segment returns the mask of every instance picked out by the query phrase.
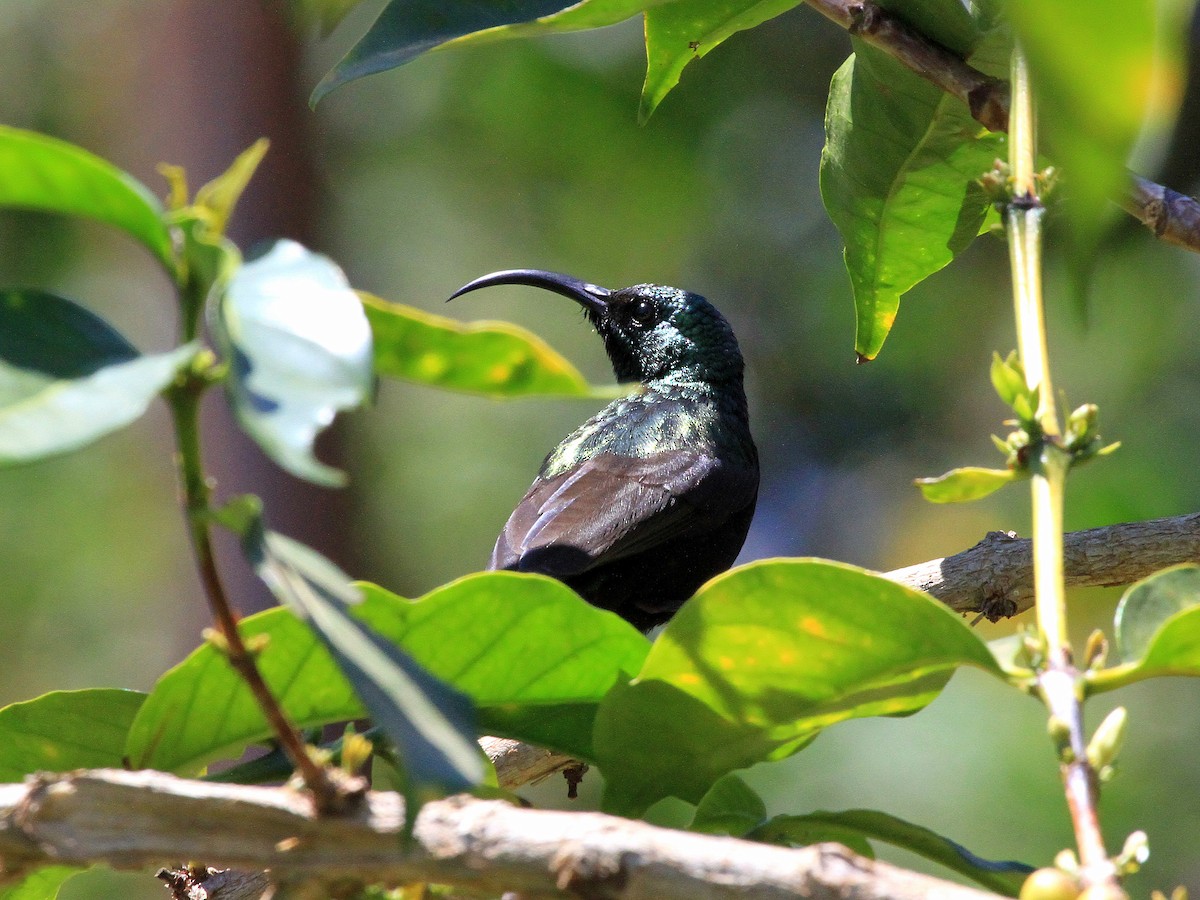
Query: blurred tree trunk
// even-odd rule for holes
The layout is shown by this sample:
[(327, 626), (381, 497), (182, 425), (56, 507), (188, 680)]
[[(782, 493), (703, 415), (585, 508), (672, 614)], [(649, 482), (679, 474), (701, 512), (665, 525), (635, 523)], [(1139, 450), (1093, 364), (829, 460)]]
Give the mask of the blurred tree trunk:
[[(297, 34), (286, 21), (282, 2), (174, 0), (166, 3), (140, 5), (132, 16), (143, 55), (126, 114), (140, 137), (138, 148), (145, 158), (134, 161), (134, 170), (150, 178), (157, 161), (166, 161), (186, 167), (191, 190), (223, 171), (236, 155), (261, 136), (271, 139), (271, 149), (240, 203), (230, 226), (230, 236), (245, 250), (265, 239), (285, 236), (316, 247), (319, 187), (311, 140), (315, 119), (306, 106), (307, 89), (300, 75), (302, 56)], [(204, 411), (206, 463), (218, 482), (218, 498), (248, 491), (262, 496), (270, 526), (318, 549), (352, 572), (346, 528), (348, 505), (347, 493), (323, 489), (295, 479), (278, 468), (237, 428), (223, 400), (213, 392)], [(245, 613), (274, 603), (241, 559), (232, 539), (220, 539), (222, 570), (238, 607)], [(340, 446), (335, 434), (320, 442), (322, 459), (339, 466)]]

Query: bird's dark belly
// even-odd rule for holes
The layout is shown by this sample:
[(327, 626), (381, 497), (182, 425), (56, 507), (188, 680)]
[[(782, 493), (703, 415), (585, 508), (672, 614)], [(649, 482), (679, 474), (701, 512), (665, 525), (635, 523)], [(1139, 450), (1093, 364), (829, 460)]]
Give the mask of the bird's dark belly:
[(694, 534), (663, 543), (641, 553), (598, 565), (585, 572), (561, 579), (591, 604), (615, 612), (641, 630), (646, 631), (669, 620), (678, 609), (703, 583), (731, 566), (743, 545), (754, 510), (753, 502), (706, 534)]

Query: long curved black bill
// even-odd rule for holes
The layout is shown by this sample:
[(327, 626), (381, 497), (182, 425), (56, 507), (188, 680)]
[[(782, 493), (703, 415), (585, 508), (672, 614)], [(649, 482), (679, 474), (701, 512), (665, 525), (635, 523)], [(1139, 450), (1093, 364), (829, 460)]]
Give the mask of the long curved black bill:
[(448, 300), (454, 299), (469, 292), (486, 287), (500, 285), (523, 285), (543, 288), (574, 300), (591, 312), (601, 316), (607, 309), (610, 290), (561, 273), (532, 269), (513, 269), (500, 271), (479, 277), (455, 291)]

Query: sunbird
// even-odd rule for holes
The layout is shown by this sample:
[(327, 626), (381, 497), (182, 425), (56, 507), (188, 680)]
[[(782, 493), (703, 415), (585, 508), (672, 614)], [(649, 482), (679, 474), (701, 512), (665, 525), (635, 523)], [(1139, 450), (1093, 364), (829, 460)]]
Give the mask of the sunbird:
[(591, 604), (614, 612), (645, 632), (667, 621), (703, 582), (730, 567), (743, 546), (756, 505), (760, 476), (757, 450), (750, 430), (741, 351), (728, 321), (703, 296), (673, 287), (645, 283), (613, 291), (564, 274), (535, 269), (512, 269), (481, 276), (457, 290), (450, 299), (492, 285), (525, 285), (546, 289), (576, 301), (602, 339), (618, 383), (636, 382), (634, 390), (600, 410), (554, 447), (498, 537), (487, 568), (542, 573), (564, 582)]

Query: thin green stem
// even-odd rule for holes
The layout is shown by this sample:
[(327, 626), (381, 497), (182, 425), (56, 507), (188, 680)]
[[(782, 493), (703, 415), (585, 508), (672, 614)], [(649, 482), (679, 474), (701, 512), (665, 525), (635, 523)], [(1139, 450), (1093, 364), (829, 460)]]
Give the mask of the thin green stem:
[(203, 360), (184, 374), (168, 392), (167, 397), (174, 424), (177, 446), (176, 460), (183, 493), (185, 516), (197, 569), (229, 663), (246, 682), (282, 747), (312, 793), (318, 810), (331, 813), (345, 807), (344, 798), (326, 771), (309, 756), (299, 732), (288, 719), (259, 671), (253, 654), (243, 641), (237, 626), (238, 616), (229, 602), (217, 568), (211, 539), (210, 518), (211, 485), (204, 472), (199, 431), (199, 409), (201, 397), (210, 382), (199, 366), (212, 366), (212, 360)]
[(1044, 210), (1039, 198), (1036, 170), (1036, 114), (1026, 61), (1019, 49), (1013, 56), (1012, 81), (1013, 90), (1010, 124), (1009, 147), (1013, 200), (1008, 209), (1007, 222), (1019, 351), (1029, 388), (1039, 390), (1038, 421), (1045, 435), (1059, 434), (1053, 387), (1049, 369), (1041, 275), (1042, 222)]
[(1032, 549), (1037, 620), (1046, 658), (1037, 675), (1038, 689), (1051, 714), (1051, 733), (1057, 736), (1064, 789), (1074, 828), (1083, 878), (1087, 885), (1101, 885), (1120, 896), (1115, 869), (1105, 849), (1097, 815), (1099, 780), (1088, 760), (1082, 708), (1083, 681), (1074, 664), (1068, 633), (1063, 550), (1063, 517), (1065, 482), (1071, 459), (1057, 438), (1061, 434), (1051, 381), (1041, 278), (1043, 209), (1038, 190), (1034, 101), (1026, 61), (1019, 47), (1013, 53), (1009, 165), (1013, 195), (1005, 216), (1010, 252), (1018, 346), (1028, 388), (1038, 390), (1037, 424), (1041, 433), (1037, 455), (1031, 460)]

